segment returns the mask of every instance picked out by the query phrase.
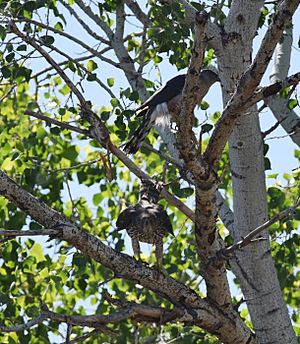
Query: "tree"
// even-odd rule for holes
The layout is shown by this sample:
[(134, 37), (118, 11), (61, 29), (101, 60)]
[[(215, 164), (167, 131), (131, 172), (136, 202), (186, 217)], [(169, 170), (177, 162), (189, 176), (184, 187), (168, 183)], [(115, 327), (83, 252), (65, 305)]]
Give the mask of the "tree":
[[(299, 236), (296, 232), (299, 219), (299, 172), (285, 175), (287, 187), (276, 185), (266, 188), (265, 169), (270, 167), (264, 139), (274, 128), (263, 134), (260, 129), (257, 103), (261, 101), (272, 110), (278, 122), (299, 147), (299, 119), (294, 109), (299, 105), (293, 93), (300, 79), (300, 73), (288, 76), (293, 16), (300, 3), (295, 0), (273, 2), (237, 0), (206, 5), (183, 0), (142, 3), (130, 0), (112, 0), (103, 2), (38, 0), (34, 1), (1, 1), (1, 89), (0, 180), (2, 241), (1, 276), (1, 342), (6, 343), (55, 343), (61, 335), (65, 343), (134, 342), (165, 342), (177, 339), (181, 343), (296, 343), (299, 332)], [(115, 221), (126, 202), (134, 204), (138, 197), (138, 178), (153, 179), (155, 174), (158, 179), (171, 182), (170, 191), (163, 190), (161, 204), (168, 208), (176, 236), (164, 251), (164, 264), (167, 276), (151, 265), (136, 260), (126, 251), (128, 242), (120, 232), (114, 230)], [(158, 83), (150, 81), (164, 62), (163, 58), (179, 70), (188, 67), (181, 103), (169, 109), (178, 128), (166, 130), (158, 126), (137, 154), (129, 157), (118, 147), (127, 140), (138, 124), (131, 110), (148, 97)], [(224, 110), (209, 115), (205, 124), (194, 115), (195, 103), (193, 91), (197, 85), (197, 76), (203, 67), (216, 63), (222, 87)], [(234, 273), (235, 281), (244, 298), (238, 300), (229, 290), (228, 271)], [(252, 59), (253, 39), (269, 23), (256, 55)], [(259, 86), (275, 50), (269, 86)], [(111, 77), (118, 69), (125, 76), (128, 87)], [(84, 186), (84, 194), (74, 195), (76, 184)], [(48, 241), (32, 240), (35, 235), (50, 236)], [(209, 110), (209, 104), (202, 102), (202, 110)], [(111, 106), (103, 106), (109, 95)], [(104, 76), (108, 65), (109, 77)], [(291, 309), (292, 323), (287, 308)]]

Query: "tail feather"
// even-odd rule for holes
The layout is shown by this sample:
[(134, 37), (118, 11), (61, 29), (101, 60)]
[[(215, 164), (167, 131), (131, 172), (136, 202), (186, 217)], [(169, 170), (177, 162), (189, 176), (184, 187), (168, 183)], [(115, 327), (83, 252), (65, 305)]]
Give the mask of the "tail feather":
[(137, 152), (146, 136), (147, 136), (153, 125), (156, 119), (152, 117), (152, 111), (154, 111), (150, 108), (146, 114), (143, 121), (136, 131), (133, 134), (132, 138), (128, 141), (124, 147), (124, 151), (129, 154), (133, 154)]

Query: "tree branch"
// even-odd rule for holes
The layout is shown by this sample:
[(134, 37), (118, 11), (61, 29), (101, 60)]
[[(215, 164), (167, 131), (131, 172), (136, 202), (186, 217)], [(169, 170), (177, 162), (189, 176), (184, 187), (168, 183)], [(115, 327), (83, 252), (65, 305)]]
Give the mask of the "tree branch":
[(195, 28), (195, 40), (192, 49), (192, 54), (191, 59), (182, 93), (181, 104), (181, 109), (179, 117), (176, 120), (178, 127), (178, 131), (177, 135), (179, 152), (187, 168), (192, 174), (196, 184), (197, 185), (202, 176), (207, 173), (207, 169), (203, 167), (200, 158), (200, 154), (196, 145), (196, 139), (193, 130), (195, 121), (194, 110), (198, 100), (195, 96), (195, 94), (199, 93), (199, 77), (203, 63), (206, 41), (205, 43), (208, 17), (206, 12), (202, 13), (198, 13), (196, 17)]
[(280, 5), (275, 16), (272, 24), (269, 28), (265, 36), (254, 61), (250, 67), (242, 76), (235, 92), (227, 104), (220, 119), (217, 123), (204, 154), (204, 158), (210, 166), (215, 166), (219, 160), (229, 137), (233, 129), (236, 122), (241, 115), (246, 112), (249, 107), (249, 102), (255, 90), (259, 84), (271, 58), (276, 45), (282, 35), (285, 25), (292, 17), (299, 4), (299, 0), (284, 0)]
[(277, 214), (271, 219), (253, 230), (246, 236), (243, 239), (229, 247), (221, 249), (222, 250), (218, 251), (216, 255), (218, 259), (224, 259), (226, 260), (231, 257), (231, 256), (236, 250), (240, 250), (250, 244), (256, 241), (260, 241), (257, 239), (265, 240), (267, 239), (263, 238), (254, 239), (255, 237), (276, 222), (285, 220), (290, 217), (289, 216), (295, 212), (296, 208), (300, 206), (300, 201), (298, 201), (295, 205), (284, 210), (278, 214)]
[(290, 86), (297, 85), (300, 81), (300, 72), (298, 72), (288, 77), (284, 80), (280, 80), (273, 83), (267, 86), (260, 88), (255, 92), (253, 96), (249, 101), (250, 106), (259, 101), (267, 98), (271, 96), (276, 94), (285, 88)]
[(7, 332), (5, 333), (14, 332), (18, 332), (26, 330), (28, 330), (34, 326), (41, 323), (48, 318), (43, 313), (36, 318), (31, 320), (24, 324), (12, 326), (5, 327), (7, 326), (0, 325), (0, 332)]
[[(115, 251), (110, 247), (104, 244), (96, 237), (80, 229), (69, 219), (62, 214), (52, 209), (16, 184), (2, 171), (0, 171), (0, 194), (8, 199), (42, 225), (48, 228), (57, 228), (57, 236), (60, 240), (64, 240), (75, 247), (87, 256), (102, 264), (116, 273), (119, 277), (127, 279), (142, 285), (165, 298), (178, 307), (185, 307), (186, 309), (181, 319), (197, 324), (203, 328), (215, 334), (227, 344), (231, 343), (232, 336), (233, 332), (237, 338), (243, 338), (240, 343), (254, 343), (251, 332), (246, 326), (242, 320), (234, 310), (230, 308), (220, 309), (207, 299), (202, 299), (192, 290), (184, 284), (178, 282), (173, 278), (164, 276), (162, 273), (132, 258), (125, 254)], [(75, 322), (79, 319), (75, 317)]]
[(140, 7), (137, 1), (129, 0), (125, 0), (126, 5), (129, 7), (132, 12), (141, 23), (145, 26), (149, 27), (151, 24), (151, 22), (147, 14), (144, 13)]
[(28, 110), (27, 109), (24, 113), (25, 115), (37, 118), (38, 119), (42, 120), (49, 124), (53, 124), (63, 129), (65, 129), (73, 131), (88, 137), (92, 137), (89, 130), (79, 128), (71, 125), (65, 122), (59, 121), (47, 116)]
[(66, 315), (53, 312), (49, 310), (43, 310), (43, 314), (49, 319), (59, 322), (65, 322), (69, 324), (80, 326), (85, 326), (93, 328), (99, 328), (99, 325), (110, 324), (117, 324), (127, 319), (131, 319), (133, 321), (142, 322), (146, 322), (164, 324), (168, 322), (178, 321), (183, 315), (183, 311), (176, 308), (173, 310), (169, 310), (159, 307), (148, 306), (131, 302), (117, 311), (113, 313), (106, 315), (99, 314), (89, 315)]
[(84, 2), (80, 0), (75, 0), (76, 4), (105, 32), (110, 41), (111, 46), (114, 50), (119, 61), (118, 66), (120, 68), (124, 71), (126, 77), (129, 83), (134, 90), (138, 90), (140, 97), (144, 100), (148, 97), (148, 93), (144, 85), (143, 79), (140, 74), (136, 72), (134, 64), (123, 42), (123, 36), (121, 40), (120, 37), (114, 35), (113, 31), (110, 28), (99, 16), (95, 14), (89, 6), (84, 4)]
[(70, 14), (74, 16), (79, 23), (86, 31), (89, 34), (94, 38), (99, 41), (107, 45), (110, 45), (110, 41), (105, 39), (92, 30), (91, 30), (90, 26), (86, 24), (86, 23), (77, 13), (73, 8), (72, 6), (67, 3), (63, 0), (59, 0), (64, 7), (68, 10)]
[(37, 21), (32, 19), (24, 18), (20, 18), (15, 22), (19, 21), (20, 22), (27, 22), (43, 28), (58, 34), (68, 39), (84, 48), (84, 49), (100, 59), (105, 62), (115, 67), (124, 71), (125, 72), (131, 73), (135, 77), (139, 75), (136, 71), (132, 70), (132, 68), (128, 69), (127, 70), (127, 66), (122, 66), (118, 63), (104, 56), (103, 55), (103, 51), (97, 51), (81, 40), (65, 32), (52, 27), (46, 24)]
[[(66, 83), (77, 97), (83, 110), (82, 113), (82, 117), (86, 119), (91, 125), (90, 135), (112, 152), (115, 156), (127, 166), (129, 170), (141, 178), (150, 179), (148, 175), (140, 170), (125, 154), (110, 141), (108, 130), (101, 120), (90, 108), (90, 104), (86, 101), (81, 93), (75, 86), (58, 64), (54, 61), (48, 53), (33, 40), (20, 32), (14, 23), (11, 23), (12, 29), (15, 34), (34, 47), (46, 59), (48, 63), (54, 67), (54, 68)], [(161, 194), (165, 199), (180, 210), (184, 212), (190, 219), (194, 220), (194, 213), (182, 202), (173, 196), (164, 189)], [(56, 122), (57, 126), (62, 122)], [(69, 125), (69, 129), (74, 130)]]
[[(217, 52), (221, 51), (222, 47), (221, 42), (221, 30), (219, 26), (217, 24), (213, 23), (209, 20), (208, 19), (207, 38), (207, 44)], [(166, 2), (170, 5), (171, 5), (176, 2), (180, 4), (184, 10), (185, 12), (185, 19), (186, 23), (190, 28), (194, 28), (197, 12), (198, 12), (196, 8), (186, 0), (165, 0), (162, 2)]]
[[(300, 147), (300, 120), (297, 114), (292, 110), (288, 108), (288, 103), (289, 99), (285, 99), (275, 96), (271, 96), (264, 101), (273, 113), (276, 119), (280, 122), (282, 127), (290, 136), (293, 142)], [(292, 34), (292, 27), (290, 26), (285, 29), (282, 39), (278, 43), (275, 50), (274, 55), (274, 62), (272, 71), (270, 75), (270, 81), (273, 82), (280, 80), (282, 80), (287, 77), (290, 64), (291, 51), (293, 39)]]
[(10, 237), (25, 236), (40, 236), (49, 235), (49, 236), (53, 235), (57, 235), (58, 231), (57, 229), (50, 229), (32, 230), (1, 230), (0, 228), (0, 236)]

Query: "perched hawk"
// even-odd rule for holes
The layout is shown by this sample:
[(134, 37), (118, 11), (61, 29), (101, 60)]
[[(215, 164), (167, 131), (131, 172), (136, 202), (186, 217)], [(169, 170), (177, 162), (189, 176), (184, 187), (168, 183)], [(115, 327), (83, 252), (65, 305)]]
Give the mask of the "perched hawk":
[(120, 214), (116, 223), (118, 230), (126, 229), (128, 234), (131, 238), (133, 251), (135, 256), (140, 260), (140, 247), (139, 242), (149, 243), (155, 245), (155, 251), (156, 259), (159, 270), (165, 273), (162, 263), (163, 253), (163, 237), (170, 233), (173, 235), (172, 225), (166, 211), (161, 206), (157, 204), (160, 193), (163, 188), (163, 183), (154, 183), (149, 180), (142, 180), (142, 184), (140, 190), (140, 198), (138, 203), (134, 206), (130, 206), (122, 212)]
[[(164, 117), (170, 121), (170, 117), (168, 109), (172, 102), (180, 104), (181, 96), (185, 82), (186, 74), (181, 74), (168, 81), (165, 86), (164, 86), (157, 91), (136, 110), (137, 115), (144, 117), (143, 121), (136, 131), (134, 133), (132, 137), (126, 144), (124, 148), (125, 152), (130, 153), (135, 153), (138, 149), (154, 124), (164, 121)], [(219, 81), (219, 76), (213, 71), (208, 69), (201, 71), (199, 78), (199, 90), (195, 96), (198, 103), (206, 95), (210, 87), (217, 81)]]

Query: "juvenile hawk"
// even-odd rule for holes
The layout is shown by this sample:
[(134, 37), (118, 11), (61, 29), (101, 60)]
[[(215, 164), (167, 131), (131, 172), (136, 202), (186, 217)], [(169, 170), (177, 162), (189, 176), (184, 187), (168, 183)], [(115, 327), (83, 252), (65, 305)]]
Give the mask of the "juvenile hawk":
[(133, 251), (135, 256), (140, 260), (140, 247), (139, 242), (149, 243), (155, 245), (155, 253), (158, 269), (164, 273), (166, 272), (162, 265), (163, 251), (163, 237), (170, 233), (173, 235), (172, 225), (167, 213), (163, 208), (163, 207), (157, 204), (160, 193), (164, 187), (162, 183), (155, 183), (149, 180), (143, 180), (140, 189), (140, 198), (137, 204), (129, 207), (119, 214), (116, 224), (118, 230), (126, 229), (128, 234), (131, 238)]

